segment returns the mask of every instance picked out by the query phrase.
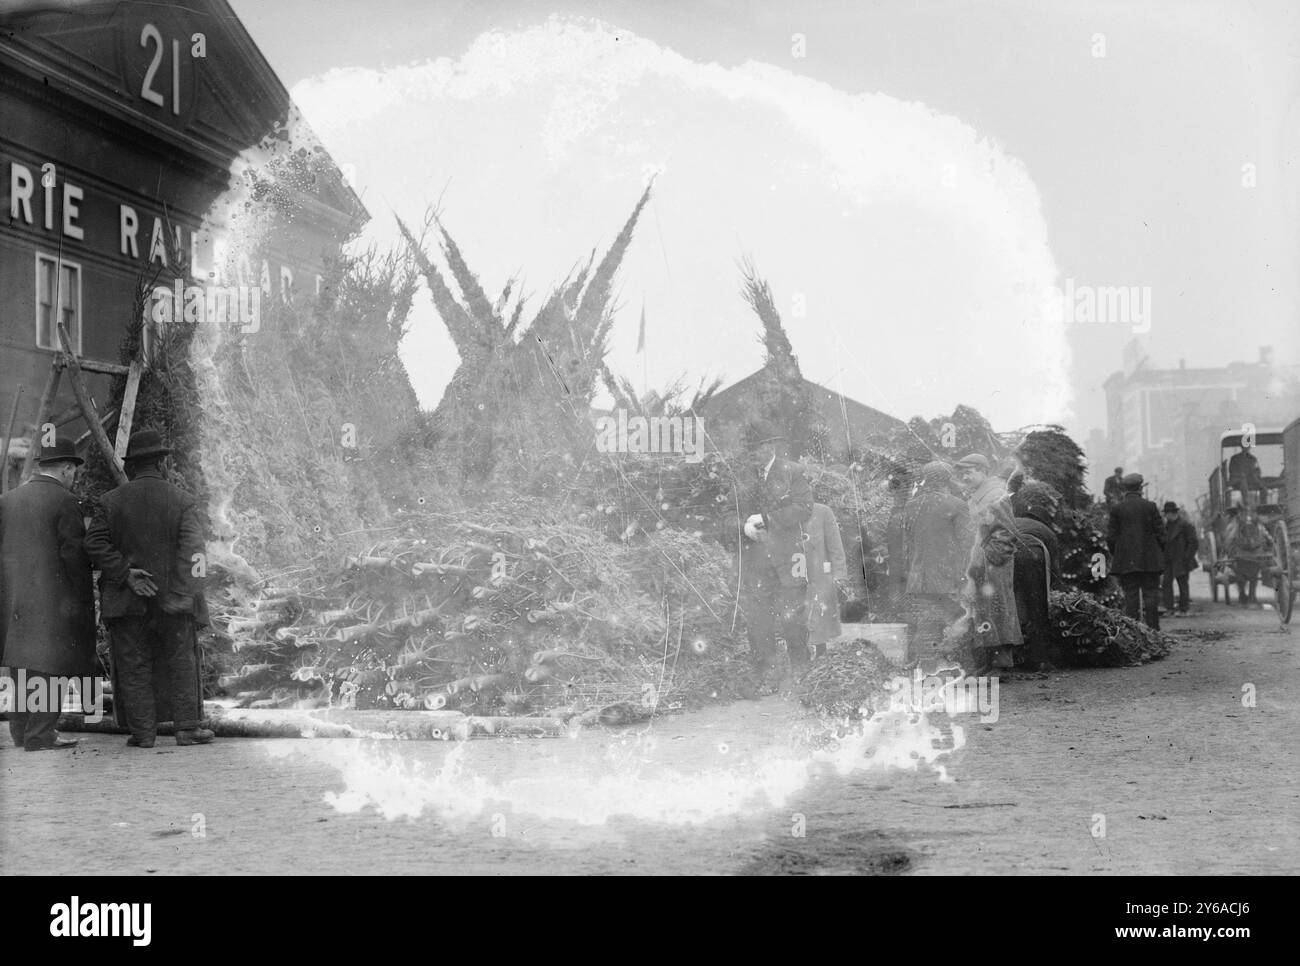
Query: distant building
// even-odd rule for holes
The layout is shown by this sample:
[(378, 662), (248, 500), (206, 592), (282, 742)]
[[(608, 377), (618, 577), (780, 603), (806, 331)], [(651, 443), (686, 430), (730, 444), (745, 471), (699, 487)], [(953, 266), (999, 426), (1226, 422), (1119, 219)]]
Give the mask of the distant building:
[[(806, 379), (803, 383), (810, 391), (827, 430), (828, 455), (833, 459), (846, 460), (851, 453), (860, 451), (867, 439), (905, 428), (904, 421)], [(725, 441), (734, 446), (742, 444), (744, 426), (753, 419), (759, 408), (759, 377), (761, 369), (711, 396), (701, 411), (709, 437), (715, 441)]]
[(1104, 384), (1109, 422), (1104, 437), (1095, 433), (1089, 440), (1090, 487), (1098, 495), (1103, 481), (1116, 465), (1145, 476), (1148, 497), (1193, 507), (1206, 488), (1206, 481), (1217, 462), (1219, 435), (1251, 423), (1260, 429), (1280, 428), (1300, 416), (1300, 366), (1276, 366), (1271, 348), (1261, 347), (1257, 361), (1212, 368), (1188, 368), (1181, 361), (1177, 368), (1163, 369), (1152, 366), (1132, 345), (1126, 352), (1125, 369), (1110, 376)]

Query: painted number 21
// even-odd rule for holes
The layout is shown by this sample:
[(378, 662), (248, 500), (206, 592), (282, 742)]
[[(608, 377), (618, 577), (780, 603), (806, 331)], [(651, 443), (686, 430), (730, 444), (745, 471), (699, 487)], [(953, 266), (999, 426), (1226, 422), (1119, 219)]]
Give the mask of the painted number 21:
[[(160, 107), (166, 107), (166, 97), (154, 87), (164, 57), (164, 40), (158, 28), (153, 23), (146, 23), (142, 29), (139, 45), (144, 48), (153, 47), (153, 56), (143, 79), (140, 95), (143, 99)], [(171, 91), (172, 113), (179, 116), (181, 107), (181, 40), (172, 39), (171, 44)], [(200, 58), (206, 57), (206, 38), (202, 33), (195, 33), (191, 39), (191, 57)]]

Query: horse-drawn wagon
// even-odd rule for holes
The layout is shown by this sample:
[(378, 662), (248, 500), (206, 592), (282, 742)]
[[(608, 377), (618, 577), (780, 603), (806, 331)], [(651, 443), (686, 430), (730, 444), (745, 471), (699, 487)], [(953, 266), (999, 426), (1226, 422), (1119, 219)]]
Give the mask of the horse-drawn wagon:
[(1200, 499), (1202, 522), (1200, 543), (1202, 566), (1210, 575), (1212, 598), (1217, 601), (1220, 586), (1226, 603), (1231, 603), (1230, 586), (1237, 585), (1239, 603), (1253, 602), (1259, 582), (1274, 590), (1274, 605), (1282, 623), (1290, 622), (1297, 594), (1297, 564), (1300, 560), (1300, 418), (1279, 430), (1255, 430), (1249, 427), (1221, 434), (1219, 460), (1208, 481), (1208, 495)]

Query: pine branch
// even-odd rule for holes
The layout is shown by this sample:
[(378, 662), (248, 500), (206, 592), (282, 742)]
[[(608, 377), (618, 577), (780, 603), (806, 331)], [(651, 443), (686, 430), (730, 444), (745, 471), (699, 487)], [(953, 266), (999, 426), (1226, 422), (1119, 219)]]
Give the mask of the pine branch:
[(699, 413), (722, 386), (724, 379), (719, 375), (706, 384), (703, 376), (700, 385), (697, 389), (691, 402), (688, 412), (693, 413)]
[(478, 328), (469, 313), (457, 300), (425, 252), (422, 243), (417, 241), (400, 218), (396, 218), (401, 233), (410, 247), (420, 271), (424, 276), (429, 286), (435, 307), (447, 327), (463, 363), (470, 363), (476, 366), (480, 365), (486, 353), (486, 348), (480, 340)]
[(641, 414), (639, 405), (636, 401), (636, 393), (629, 380), (614, 375), (603, 358), (599, 365), (602, 380), (615, 400), (616, 406), (626, 409), (631, 414)]
[(504, 333), (505, 340), (508, 342), (512, 339), (515, 331), (522, 317), (522, 313), (526, 302), (526, 297), (520, 297), (519, 301), (517, 302), (509, 323), (505, 326)]
[(597, 333), (611, 297), (613, 281), (619, 266), (630, 244), (637, 221), (650, 196), (652, 184), (647, 186), (621, 231), (593, 274), (578, 306), (575, 319), (580, 331), (587, 333), (589, 338)]
[(466, 306), (470, 314), (478, 324), (490, 345), (500, 337), (500, 328), (492, 307), (475, 274), (470, 270), (453, 238), (435, 215), (435, 221), (441, 234), (443, 250), (453, 276), (460, 289)]
[(763, 339), (768, 363), (778, 363), (783, 370), (789, 368), (790, 372), (782, 372), (788, 378), (801, 378), (798, 362), (785, 331), (768, 282), (758, 276), (756, 267), (750, 258), (746, 257), (740, 262), (743, 278), (742, 294), (746, 302), (758, 316), (763, 327)]
[(497, 320), (498, 324), (503, 324), (505, 309), (509, 302), (511, 291), (518, 280), (517, 276), (511, 278), (507, 281), (501, 294), (492, 308), (493, 317)]

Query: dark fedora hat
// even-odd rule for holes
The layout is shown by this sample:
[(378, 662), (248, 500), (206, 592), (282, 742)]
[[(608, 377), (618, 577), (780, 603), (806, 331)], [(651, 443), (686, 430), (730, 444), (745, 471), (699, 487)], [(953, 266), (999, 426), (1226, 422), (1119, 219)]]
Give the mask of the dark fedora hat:
[(1166, 501), (1163, 506), (1163, 512), (1167, 513), (1178, 512), (1179, 508), (1175, 501)]
[(127, 451), (124, 458), (126, 462), (170, 454), (171, 450), (163, 445), (161, 437), (157, 431), (150, 429), (145, 429), (132, 434), (129, 441)]
[(83, 464), (84, 460), (77, 455), (75, 442), (70, 437), (57, 436), (52, 446), (41, 446), (38, 452), (37, 463), (41, 464), (63, 462), (71, 462), (78, 465)]

